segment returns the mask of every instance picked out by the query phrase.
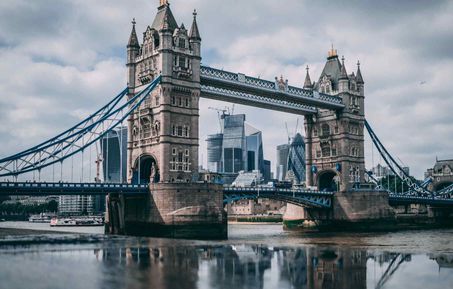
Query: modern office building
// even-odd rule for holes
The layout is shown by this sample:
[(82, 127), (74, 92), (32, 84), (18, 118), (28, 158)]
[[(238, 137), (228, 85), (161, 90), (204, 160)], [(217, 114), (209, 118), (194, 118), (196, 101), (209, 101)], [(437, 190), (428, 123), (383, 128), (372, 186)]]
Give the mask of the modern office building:
[(294, 183), (299, 184), (305, 182), (306, 178), (305, 150), (305, 145), (304, 140), (301, 134), (297, 133), (293, 139), (290, 146), (288, 157), (287, 170), (288, 170), (287, 175), (290, 175)]
[(263, 173), (262, 171), (264, 182), (268, 183), (272, 178), (271, 171), (271, 161), (267, 160), (264, 160)]
[(263, 150), (262, 132), (255, 128), (245, 123), (246, 118), (244, 114), (234, 115), (230, 115), (224, 114), (222, 117), (223, 133), (214, 134), (207, 137), (208, 169), (210, 172), (221, 173), (226, 184), (232, 183), (240, 171), (250, 172), (255, 170), (259, 171), (266, 176), (265, 181), (270, 180), (270, 169), (266, 172)]
[(263, 144), (262, 139), (262, 132), (255, 128), (245, 123), (246, 142), (247, 152), (247, 164), (246, 171), (261, 170), (261, 172), (264, 168)]
[(290, 144), (285, 144), (277, 146), (277, 150), (276, 177), (277, 180), (281, 181), (285, 180), (287, 171), (288, 159), (289, 152), (290, 148)]
[(223, 135), (224, 134), (220, 133), (219, 134), (215, 134), (207, 136), (207, 165), (208, 171), (216, 173), (221, 172), (223, 167), (222, 160), (222, 151)]
[(127, 127), (121, 127), (106, 134), (101, 140), (102, 161), (103, 169), (103, 181), (110, 183), (122, 183), (127, 181)]
[(223, 166), (222, 173), (237, 173), (240, 171), (245, 169), (245, 162), (247, 155), (246, 146), (245, 129), (244, 125), (245, 119), (244, 113), (239, 115), (233, 115), (225, 116), (224, 122), (223, 149), (222, 159), (223, 161)]

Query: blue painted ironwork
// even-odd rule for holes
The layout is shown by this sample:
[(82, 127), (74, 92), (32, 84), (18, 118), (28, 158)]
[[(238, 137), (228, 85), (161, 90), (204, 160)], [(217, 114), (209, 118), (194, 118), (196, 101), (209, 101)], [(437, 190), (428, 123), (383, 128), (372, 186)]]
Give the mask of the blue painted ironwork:
[(140, 106), (152, 90), (160, 83), (161, 77), (159, 76), (143, 90), (132, 97), (124, 105), (119, 105), (120, 100), (126, 92), (126, 89), (116, 97), (106, 106), (82, 122), (71, 129), (39, 145), (9, 157), (0, 160), (0, 177), (15, 176), (33, 171), (38, 171), (53, 164), (58, 163), (78, 153), (82, 152), (88, 147), (96, 142), (119, 125), (132, 113)]
[(224, 187), (224, 202), (225, 204), (234, 202), (239, 200), (250, 199), (265, 198), (283, 201), (297, 205), (313, 208), (323, 208), (327, 209), (332, 207), (332, 202), (333, 192), (324, 192), (307, 190), (297, 189), (267, 188), (269, 187)]
[(33, 182), (0, 182), (0, 195), (35, 195), (39, 196), (60, 195), (106, 195), (110, 193), (116, 193), (132, 195), (139, 195), (149, 193), (149, 186), (144, 184), (141, 185), (137, 184), (109, 183), (69, 183), (61, 182), (55, 183)]
[[(229, 90), (244, 93), (248, 95), (258, 95), (279, 100), (283, 99), (289, 102), (313, 107), (316, 111), (318, 108), (340, 110), (344, 108), (341, 97), (321, 93), (311, 90), (304, 89), (286, 85), (284, 90), (280, 89), (275, 81), (269, 81), (244, 75), (239, 73), (234, 73), (209, 67), (202, 66), (200, 70), (201, 83), (203, 86)], [(224, 94), (222, 100), (229, 101), (231, 94)], [(253, 104), (255, 99), (249, 99), (249, 104)], [(202, 92), (202, 97), (206, 96)]]

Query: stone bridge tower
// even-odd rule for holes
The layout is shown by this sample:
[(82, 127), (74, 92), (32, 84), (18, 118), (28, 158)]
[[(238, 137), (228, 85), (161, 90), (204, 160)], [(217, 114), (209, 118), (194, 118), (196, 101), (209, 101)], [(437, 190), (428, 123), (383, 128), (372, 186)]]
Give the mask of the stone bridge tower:
[(364, 181), (365, 166), (364, 161), (364, 123), (365, 119), (364, 100), (364, 83), (360, 69), (360, 63), (357, 63), (357, 73), (347, 74), (343, 56), (341, 63), (336, 52), (333, 48), (329, 51), (326, 63), (317, 83), (311, 83), (308, 68), (304, 88), (312, 89), (316, 91), (341, 97), (345, 107), (343, 111), (339, 112), (328, 110), (320, 110), (318, 115), (305, 117), (306, 143), (306, 157), (307, 185), (316, 186), (321, 190), (327, 189), (345, 191)]
[(143, 34), (143, 41), (139, 42), (135, 28), (135, 19), (127, 48), (127, 60), (129, 97), (142, 90), (161, 73), (162, 77), (161, 84), (153, 91), (141, 106), (128, 120), (128, 181), (135, 183), (180, 182), (191, 182), (198, 167), (198, 154), (199, 138), (198, 133), (199, 111), (201, 47), (201, 39), (196, 20), (196, 12), (193, 13), (193, 22), (189, 32), (183, 24), (178, 25), (166, 0), (161, 0), (153, 23), (146, 30)]

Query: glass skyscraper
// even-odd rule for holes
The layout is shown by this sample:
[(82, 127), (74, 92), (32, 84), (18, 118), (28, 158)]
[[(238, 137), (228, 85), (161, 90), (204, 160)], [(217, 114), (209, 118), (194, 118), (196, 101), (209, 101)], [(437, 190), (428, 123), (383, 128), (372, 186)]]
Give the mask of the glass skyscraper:
[(104, 182), (118, 183), (122, 183), (127, 181), (127, 127), (121, 127), (106, 134), (101, 140), (101, 147), (103, 162), (102, 161), (103, 169), (103, 176)]
[(290, 144), (285, 144), (277, 146), (277, 154), (276, 175), (276, 179), (280, 181), (281, 181), (285, 180), (288, 166), (288, 157), (290, 148)]
[(291, 143), (289, 150), (287, 168), (289, 176), (290, 174), (294, 178), (294, 182), (298, 184), (305, 182), (306, 178), (305, 155), (305, 145), (304, 140), (301, 134), (297, 133)]

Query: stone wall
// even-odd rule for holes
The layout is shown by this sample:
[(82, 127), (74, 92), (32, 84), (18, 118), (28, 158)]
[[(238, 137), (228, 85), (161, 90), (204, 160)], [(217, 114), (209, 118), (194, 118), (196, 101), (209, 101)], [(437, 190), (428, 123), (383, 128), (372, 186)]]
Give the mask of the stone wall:
[(160, 183), (150, 185), (150, 194), (145, 196), (109, 196), (109, 207), (107, 233), (144, 236), (201, 239), (227, 239), (227, 215), (223, 208), (223, 196), (222, 187), (217, 185), (204, 183)]

